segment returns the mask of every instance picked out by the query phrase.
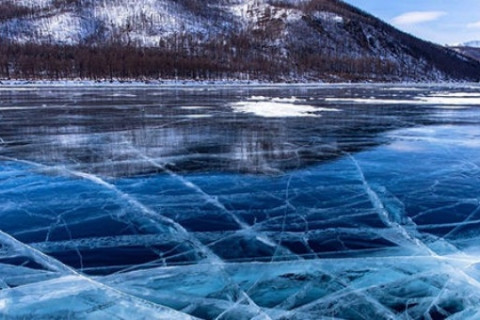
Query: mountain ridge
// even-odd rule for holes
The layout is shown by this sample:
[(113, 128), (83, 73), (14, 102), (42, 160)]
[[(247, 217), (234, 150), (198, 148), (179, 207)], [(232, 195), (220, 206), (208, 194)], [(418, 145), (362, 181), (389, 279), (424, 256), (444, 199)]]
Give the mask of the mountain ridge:
[(455, 46), (459, 47), (469, 47), (480, 48), (480, 40), (471, 40), (473, 41), (468, 41), (460, 44)]
[(471, 58), (480, 62), (480, 47), (464, 46), (456, 46), (450, 48), (452, 49), (459, 53), (463, 55)]
[(1, 0), (0, 7), (0, 76), (7, 78), (14, 77), (37, 78), (159, 78), (208, 79), (237, 78), (243, 80), (254, 79), (278, 81), (444, 81), (457, 80), (478, 81), (480, 77), (480, 63), (453, 50), (420, 40), (402, 32), (357, 8), (337, 0), (156, 0), (105, 0), (101, 1), (87, 0)]

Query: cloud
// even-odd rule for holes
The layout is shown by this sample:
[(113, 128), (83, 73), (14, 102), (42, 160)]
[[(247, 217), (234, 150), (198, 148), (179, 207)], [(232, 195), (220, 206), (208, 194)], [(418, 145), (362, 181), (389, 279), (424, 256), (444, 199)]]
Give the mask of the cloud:
[(471, 23), (466, 26), (469, 28), (480, 28), (480, 21), (472, 23)]
[(408, 12), (393, 18), (392, 23), (399, 25), (413, 25), (417, 24), (436, 20), (448, 13), (441, 11), (415, 11), (413, 12)]

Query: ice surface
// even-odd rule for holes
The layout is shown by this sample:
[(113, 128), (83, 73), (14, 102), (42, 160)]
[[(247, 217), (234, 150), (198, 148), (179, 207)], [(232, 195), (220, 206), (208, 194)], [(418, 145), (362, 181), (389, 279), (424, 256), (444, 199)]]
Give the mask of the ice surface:
[[(0, 316), (5, 318), (140, 319), (471, 319), (480, 318), (480, 121), (476, 86), (400, 86), (393, 91), (377, 85), (324, 85), (305, 87), (244, 86), (194, 88), (104, 87), (100, 88), (14, 87), (0, 89)], [(378, 101), (409, 101), (405, 103), (382, 103)]]
[(347, 103), (376, 104), (384, 105), (391, 104), (418, 104), (437, 105), (441, 107), (449, 106), (449, 105), (466, 107), (474, 105), (480, 105), (480, 94), (468, 92), (435, 92), (437, 93), (415, 96), (414, 99), (408, 99), (398, 98), (398, 95), (393, 95), (387, 99), (374, 97), (362, 98), (326, 98), (326, 101), (330, 102)]

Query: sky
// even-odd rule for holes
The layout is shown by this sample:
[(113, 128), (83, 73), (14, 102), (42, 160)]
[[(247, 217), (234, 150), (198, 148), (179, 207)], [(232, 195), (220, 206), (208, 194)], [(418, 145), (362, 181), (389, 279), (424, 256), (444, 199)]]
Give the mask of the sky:
[(423, 39), (444, 45), (445, 44), (450, 45), (475, 40), (480, 40), (480, 0), (343, 0), (377, 17), (402, 30)]

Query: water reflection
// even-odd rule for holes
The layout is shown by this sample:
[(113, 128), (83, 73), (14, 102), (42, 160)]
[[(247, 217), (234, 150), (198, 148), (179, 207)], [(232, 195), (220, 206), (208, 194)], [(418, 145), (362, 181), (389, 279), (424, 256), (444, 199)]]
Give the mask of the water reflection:
[[(72, 90), (40, 88), (28, 91), (2, 91), (0, 136), (3, 140), (1, 155), (52, 165), (57, 164), (77, 166), (84, 170), (111, 176), (135, 175), (157, 172), (159, 167), (152, 167), (145, 158), (154, 159), (175, 171), (226, 171), (273, 174), (331, 159), (345, 152), (354, 152), (387, 142), (382, 133), (397, 128), (436, 123), (442, 119), (432, 117), (430, 106), (412, 106), (417, 96), (428, 94), (433, 89), (425, 88), (421, 91), (406, 88), (393, 96), (385, 96), (393, 102), (382, 106), (377, 103), (367, 104), (330, 102), (332, 96), (347, 99), (376, 95), (383, 99), (386, 94), (374, 87), (360, 87), (329, 87), (285, 89), (265, 88), (234, 88), (222, 90), (177, 90), (113, 88), (107, 89), (82, 89)], [(261, 109), (268, 103), (267, 116), (262, 116)], [(291, 113), (300, 110), (298, 115)], [(411, 99), (412, 105), (406, 104)]]

